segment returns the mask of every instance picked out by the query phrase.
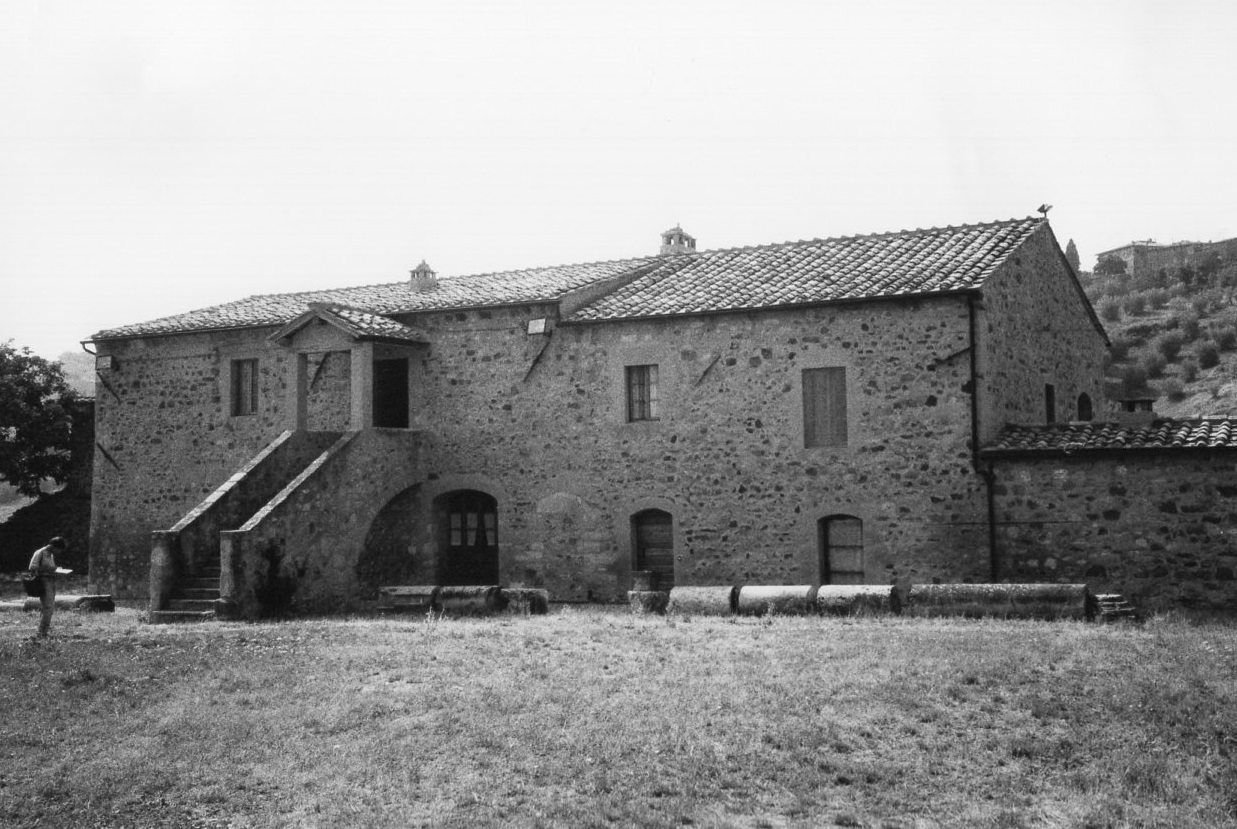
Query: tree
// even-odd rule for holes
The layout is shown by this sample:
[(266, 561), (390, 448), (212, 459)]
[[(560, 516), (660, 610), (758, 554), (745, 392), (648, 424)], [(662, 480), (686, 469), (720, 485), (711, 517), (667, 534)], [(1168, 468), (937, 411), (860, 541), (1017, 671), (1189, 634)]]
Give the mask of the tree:
[(76, 395), (67, 385), (59, 364), (34, 355), (25, 347), (19, 349), (10, 342), (0, 343), (0, 479), (7, 481), (29, 498), (41, 495), (40, 485), (47, 478), (62, 484), (68, 476), (70, 455), (71, 405)]
[(1126, 274), (1126, 263), (1123, 258), (1112, 256), (1108, 256), (1099, 260), (1096, 265), (1094, 271), (1096, 275), (1103, 275), (1107, 276), (1122, 275)]
[(1075, 272), (1077, 274), (1080, 270), (1080, 259), (1077, 248), (1073, 239), (1071, 237), (1068, 241), (1065, 251), (1065, 257)]

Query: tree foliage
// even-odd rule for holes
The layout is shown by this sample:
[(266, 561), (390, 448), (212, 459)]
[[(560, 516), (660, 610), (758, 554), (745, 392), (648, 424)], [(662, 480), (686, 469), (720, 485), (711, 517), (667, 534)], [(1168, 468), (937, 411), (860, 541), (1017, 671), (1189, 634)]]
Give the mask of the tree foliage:
[(62, 483), (68, 475), (70, 456), (71, 404), (76, 396), (66, 383), (60, 365), (32, 354), (29, 348), (18, 349), (9, 341), (0, 344), (0, 479), (6, 480), (26, 496), (37, 497), (40, 493), (40, 484), (47, 478)]
[(1065, 251), (1065, 257), (1075, 272), (1077, 274), (1080, 270), (1080, 257), (1074, 240), (1071, 237), (1068, 241)]
[(1126, 263), (1122, 258), (1113, 256), (1108, 256), (1099, 260), (1096, 265), (1094, 272), (1098, 275), (1121, 275), (1126, 273)]

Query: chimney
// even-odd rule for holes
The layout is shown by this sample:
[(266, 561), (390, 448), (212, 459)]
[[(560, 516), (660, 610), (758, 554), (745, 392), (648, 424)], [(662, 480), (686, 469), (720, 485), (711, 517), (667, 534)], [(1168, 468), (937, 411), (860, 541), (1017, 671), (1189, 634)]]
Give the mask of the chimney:
[(675, 227), (662, 233), (661, 240), (660, 254), (678, 254), (695, 252), (696, 246), (696, 240), (684, 231), (680, 226), (676, 225)]
[(435, 273), (423, 259), (417, 267), (410, 272), (411, 278), (411, 287), (416, 292), (427, 292), (438, 288), (438, 281)]

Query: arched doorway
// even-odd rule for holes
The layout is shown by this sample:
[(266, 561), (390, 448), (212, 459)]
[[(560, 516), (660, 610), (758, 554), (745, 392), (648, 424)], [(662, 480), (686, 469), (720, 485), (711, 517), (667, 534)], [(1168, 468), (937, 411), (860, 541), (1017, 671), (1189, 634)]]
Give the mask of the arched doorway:
[(1090, 396), (1084, 392), (1079, 395), (1077, 403), (1077, 419), (1080, 421), (1091, 421), (1093, 418), (1093, 405)]
[(825, 584), (853, 585), (865, 583), (862, 521), (857, 517), (846, 515), (832, 515), (821, 519), (818, 523), (818, 532), (820, 552), (820, 583)]
[(656, 509), (647, 509), (632, 516), (633, 570), (640, 571), (651, 571), (657, 575), (657, 590), (668, 591), (674, 587), (673, 519), (670, 513)]
[(497, 500), (483, 492), (472, 490), (457, 490), (438, 497), (434, 502), (437, 530), (439, 542), (439, 583), (445, 585), (491, 585), (499, 583), (499, 555), (497, 525)]

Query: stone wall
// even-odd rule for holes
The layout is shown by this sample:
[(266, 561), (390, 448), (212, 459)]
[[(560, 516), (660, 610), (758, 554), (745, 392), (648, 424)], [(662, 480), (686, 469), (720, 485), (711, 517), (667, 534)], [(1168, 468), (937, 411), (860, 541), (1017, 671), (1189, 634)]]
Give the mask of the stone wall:
[(1034, 425), (1046, 423), (1045, 385), (1051, 384), (1055, 391), (1056, 423), (1078, 419), (1078, 398), (1086, 392), (1097, 415), (1104, 412), (1103, 363), (1108, 343), (1088, 309), (1086, 298), (1064, 260), (1049, 227), (1044, 225), (992, 275), (983, 289), (978, 321), (981, 386), (980, 444), (990, 443), (1007, 423)]
[(307, 361), (307, 390), (306, 395), (307, 429), (311, 431), (346, 431), (350, 426), (351, 384), (351, 357), (348, 352), (330, 351), (325, 353), (310, 354)]
[[(366, 591), (358, 576), (359, 552), (382, 505), (423, 477), (419, 455), (420, 436), (415, 431), (372, 429), (345, 434), (281, 493), (236, 530), (221, 532), (222, 598), (234, 602), (242, 615), (252, 617), (273, 613), (324, 612), (354, 609)], [(388, 572), (371, 573), (371, 578), (387, 583)]]
[[(269, 348), (264, 339), (270, 330), (246, 331), (150, 338), (100, 343), (99, 353), (115, 355), (117, 368), (100, 371), (96, 394), (96, 440), (91, 515), (91, 590), (128, 598), (146, 597), (152, 531), (169, 529), (285, 428), (285, 361), (283, 353)], [(229, 413), (231, 360), (258, 357), (261, 406), (257, 414), (235, 417)]]
[(1001, 578), (1011, 581), (1086, 582), (1093, 592), (1120, 592), (1146, 611), (1174, 606), (1230, 611), (1237, 607), (1237, 453), (1195, 450), (1146, 452), (1127, 451), (1048, 458), (994, 458), (998, 547)]
[[(500, 569), (506, 584), (545, 587), (558, 599), (618, 599), (629, 586), (632, 554), (631, 516), (651, 506), (673, 514), (677, 584), (814, 582), (820, 578), (818, 520), (833, 514), (862, 518), (869, 582), (986, 578), (989, 562), (984, 483), (971, 467), (969, 372), (967, 301), (952, 298), (618, 323), (558, 325), (549, 337), (526, 335), (525, 320), (547, 314), (540, 308), (424, 315), (406, 320), (429, 333), (433, 344), (418, 374), (426, 390), (421, 416), (427, 431), (425, 504), (454, 489), (478, 489), (499, 498)], [(848, 372), (850, 441), (845, 448), (803, 448), (802, 370), (844, 365)], [(625, 423), (624, 366), (658, 364), (661, 419), (647, 422)], [(428, 510), (424, 509), (411, 554), (430, 560), (436, 553)]]

